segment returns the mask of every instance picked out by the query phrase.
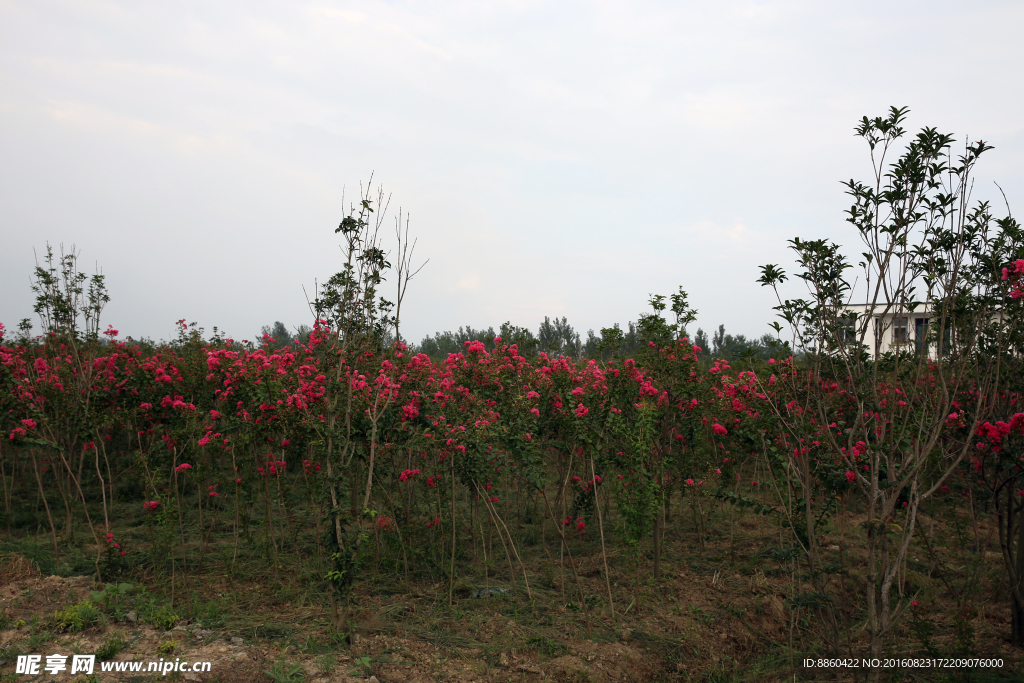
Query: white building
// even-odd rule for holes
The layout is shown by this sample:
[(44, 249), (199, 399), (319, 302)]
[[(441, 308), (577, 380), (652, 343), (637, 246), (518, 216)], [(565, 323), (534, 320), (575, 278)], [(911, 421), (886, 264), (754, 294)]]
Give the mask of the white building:
[[(872, 313), (872, 320), (868, 323), (863, 342), (872, 358), (875, 354), (883, 354), (895, 350), (899, 345), (920, 351), (927, 342), (932, 323), (931, 312), (919, 304), (914, 311), (905, 310), (898, 312), (891, 306), (887, 312), (884, 304), (876, 304)], [(845, 307), (851, 314), (848, 335), (849, 341), (856, 341), (864, 324), (864, 316), (868, 315), (870, 306), (866, 304), (852, 304)], [(937, 344), (933, 341), (928, 350), (930, 356), (937, 356)]]

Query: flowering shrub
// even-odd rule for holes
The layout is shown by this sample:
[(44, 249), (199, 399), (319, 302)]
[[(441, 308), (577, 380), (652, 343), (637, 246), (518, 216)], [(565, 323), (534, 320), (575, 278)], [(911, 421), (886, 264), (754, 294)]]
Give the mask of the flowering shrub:
[[(0, 427), (4, 436), (3, 462), (36, 478), (15, 480), (13, 495), (28, 501), (45, 489), (36, 523), (49, 529), (56, 556), (60, 544), (51, 506), (66, 505), (65, 535), (84, 525), (108, 556), (107, 572), (120, 570), (114, 561), (143, 563), (92, 516), (72, 514), (101, 507), (106, 520), (115, 480), (143, 481), (131, 504), (146, 519), (152, 568), (201, 567), (215, 529), (230, 529), (234, 548), (225, 555), (233, 571), (238, 546), (253, 546), (278, 574), (287, 558), (317, 558), (317, 572), (330, 583), (334, 627), (345, 631), (354, 583), (367, 563), (447, 579), (451, 601), (457, 562), (465, 566), (466, 549), (496, 535), (509, 561), (509, 581), (516, 586), (515, 545), (508, 521), (523, 510), (555, 530), (562, 552), (600, 540), (625, 546), (638, 580), (649, 549), (655, 578), (661, 575), (661, 541), (674, 495), (688, 508), (702, 545), (710, 499), (775, 517), (808, 564), (807, 581), (822, 596), (827, 589), (821, 530), (853, 504), (865, 511), (869, 562), (897, 572), (923, 498), (946, 493), (953, 476), (987, 487), (1007, 523), (1022, 511), (1020, 372), (1005, 380), (969, 365), (1022, 345), (1014, 326), (1021, 313), (1024, 262), (1009, 236), (1003, 251), (970, 266), (989, 289), (967, 325), (950, 319), (951, 350), (939, 359), (921, 351), (875, 358), (849, 340), (835, 313), (849, 291), (839, 275), (847, 266), (832, 244), (797, 242), (793, 244), (817, 299), (812, 302), (779, 301), (779, 310), (794, 330), (794, 341), (766, 362), (708, 358), (685, 332), (695, 318), (684, 293), (654, 297), (637, 327), (638, 350), (632, 359), (615, 354), (613, 330), (601, 359), (522, 351), (502, 337), (469, 341), (443, 359), (431, 358), (399, 342), (397, 317), (376, 290), (389, 263), (372, 237), (367, 204), (339, 226), (349, 259), (318, 295), (309, 339), (278, 347), (268, 335), (258, 345), (216, 336), (206, 340), (200, 327), (178, 320), (178, 340), (159, 347), (121, 339), (112, 327), (99, 334), (98, 311), (88, 317), (85, 335), (67, 320), (50, 325), (42, 338), (9, 341), (0, 325)], [(866, 597), (884, 613), (889, 587), (872, 574)], [(764, 284), (777, 285), (785, 275), (773, 266), (765, 269)], [(873, 647), (889, 626), (872, 617)], [(1020, 566), (1013, 541), (1003, 547), (1009, 565)], [(951, 301), (968, 301), (968, 293), (949, 284)], [(858, 203), (877, 197), (856, 186)], [(889, 538), (902, 539), (891, 563)], [(615, 512), (607, 525), (602, 510)]]

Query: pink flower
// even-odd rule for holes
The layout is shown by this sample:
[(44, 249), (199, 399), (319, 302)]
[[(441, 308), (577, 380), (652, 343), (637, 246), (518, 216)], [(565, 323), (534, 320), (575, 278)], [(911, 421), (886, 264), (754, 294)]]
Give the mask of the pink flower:
[(692, 478), (688, 478), (685, 483), (689, 486), (693, 486), (695, 483), (693, 479)]
[(175, 472), (185, 472), (193, 468), (189, 463), (182, 463), (175, 468)]
[(583, 417), (587, 415), (589, 411), (587, 407), (580, 403), (575, 410), (576, 417)]
[(536, 399), (540, 397), (540, 393), (530, 390), (527, 394), (527, 398), (532, 399)]
[(855, 480), (856, 476), (854, 472), (848, 470), (845, 474), (847, 481), (851, 483)]
[(210, 491), (209, 494), (209, 496), (216, 497), (220, 495), (215, 491)]
[(21, 424), (28, 428), (29, 430), (33, 430), (36, 428), (37, 424), (33, 419), (30, 418), (21, 420)]
[(917, 607), (919, 606), (919, 602), (918, 600), (914, 600), (911, 602), (911, 606), (913, 607)]
[(148, 501), (143, 504), (144, 509), (148, 512), (153, 512), (159, 507), (160, 503), (159, 501)]
[(716, 423), (712, 425), (713, 432), (720, 435), (724, 435), (728, 434), (728, 430), (720, 424)]
[(540, 413), (539, 409), (535, 408), (533, 408), (528, 411), (536, 417), (539, 417)]

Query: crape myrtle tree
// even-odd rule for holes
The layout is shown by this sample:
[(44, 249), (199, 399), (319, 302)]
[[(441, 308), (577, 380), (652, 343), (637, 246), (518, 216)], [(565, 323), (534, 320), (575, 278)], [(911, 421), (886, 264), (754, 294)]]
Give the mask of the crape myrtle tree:
[[(376, 513), (370, 508), (381, 433), (398, 396), (393, 360), (406, 347), (398, 340), (398, 312), (409, 280), (419, 269), (411, 269), (412, 247), (398, 217), (398, 265), (393, 266), (382, 244), (381, 232), (390, 198), (378, 187), (374, 196), (370, 183), (361, 190), (358, 206), (353, 206), (335, 231), (342, 236), (345, 259), (342, 269), (319, 287), (311, 306), (316, 322), (309, 345), (317, 350), (323, 404), (310, 409), (306, 420), (316, 435), (316, 446), (324, 458), (331, 519), (330, 536), (333, 566), (327, 577), (333, 587), (332, 623), (336, 629), (344, 629), (350, 616), (353, 581)], [(378, 293), (389, 271), (396, 271), (397, 299), (392, 303)], [(349, 496), (347, 511), (343, 508), (342, 497), (346, 488)], [(365, 474), (365, 485), (358, 479)]]
[[(977, 435), (962, 427), (953, 431), (953, 435), (973, 443), (971, 460), (963, 465), (964, 478), (978, 501), (990, 503), (996, 511), (999, 544), (1006, 573), (1011, 613), (1011, 642), (1019, 647), (1024, 644), (1024, 516), (1024, 437), (1024, 330), (1018, 326), (1003, 330), (1004, 338), (995, 340), (1005, 349), (999, 389), (992, 401), (991, 419), (980, 424)], [(1002, 276), (1009, 286), (1011, 300), (1021, 298), (1024, 275), (1024, 259), (1019, 258), (1003, 269)], [(1007, 313), (1020, 315), (1012, 305), (1006, 307)]]
[[(105, 544), (100, 541), (99, 522), (90, 516), (82, 488), (83, 474), (91, 471), (94, 465), (101, 482), (103, 477), (100, 466), (99, 433), (107, 416), (95, 383), (102, 370), (93, 362), (101, 353), (100, 315), (109, 300), (104, 275), (98, 271), (90, 277), (78, 268), (79, 253), (74, 246), (57, 256), (48, 243), (43, 264), (37, 262), (30, 287), (36, 295), (34, 310), (43, 327), (42, 345), (53, 355), (53, 362), (41, 360), (22, 370), (36, 380), (32, 386), (19, 387), (22, 400), (33, 404), (33, 414), (17, 428), (31, 446), (29, 456), (40, 492), (44, 490), (40, 473), (51, 468), (64, 510), (64, 536), (73, 539), (75, 512), (80, 509), (84, 513), (89, 532), (97, 545), (96, 568), (100, 574), (100, 560)], [(55, 556), (59, 556), (56, 527), (50, 507), (45, 505), (54, 546)], [(103, 531), (109, 534), (108, 499), (103, 498)], [(118, 332), (109, 328), (104, 334), (112, 338)], [(22, 328), (26, 335), (31, 326), (24, 320)], [(101, 483), (101, 490), (105, 496), (107, 490)]]
[[(1021, 255), (1021, 229), (1011, 217), (995, 218), (987, 202), (971, 203), (972, 175), (980, 155), (992, 148), (983, 142), (968, 142), (960, 154), (953, 153), (954, 137), (925, 127), (900, 150), (907, 108), (892, 108), (887, 116), (861, 120), (855, 132), (868, 143), (875, 175), (869, 182), (844, 182), (853, 203), (846, 216), (864, 245), (858, 283), (850, 282), (851, 264), (836, 245), (826, 240), (790, 240), (809, 298), (779, 301), (778, 312), (789, 328), (794, 348), (807, 354), (805, 367), (784, 363), (769, 394), (776, 423), (765, 439), (770, 458), (800, 503), (803, 531), (797, 535), (813, 574), (822, 569), (817, 529), (821, 518), (840, 492), (867, 511), (864, 595), (871, 657), (881, 657), (885, 640), (906, 602), (902, 577), (919, 510), (971, 453), (979, 427), (992, 415), (1007, 360), (1006, 339), (1014, 334), (1020, 318), (1020, 302), (1001, 269)], [(927, 317), (926, 340), (911, 340), (898, 322), (914, 314)], [(763, 266), (760, 282), (777, 290), (787, 275), (775, 265)], [(894, 339), (888, 352), (868, 347), (873, 334)], [(866, 293), (866, 308), (859, 316), (849, 312), (848, 305)], [(870, 680), (878, 680), (881, 672), (873, 669)]]

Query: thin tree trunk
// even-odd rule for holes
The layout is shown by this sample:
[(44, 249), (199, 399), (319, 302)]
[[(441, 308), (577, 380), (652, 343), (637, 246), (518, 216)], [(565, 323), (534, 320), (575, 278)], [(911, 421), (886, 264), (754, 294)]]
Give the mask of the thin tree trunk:
[(592, 484), (594, 489), (595, 505), (595, 509), (598, 520), (600, 535), (602, 552), (602, 556), (605, 572), (606, 584), (609, 600), (609, 609), (613, 624), (616, 624), (616, 615), (614, 607), (614, 601), (610, 581), (610, 576), (608, 566), (602, 517), (597, 487), (598, 483), (594, 466), (593, 456), (591, 456)]
[(42, 499), (51, 531), (55, 556), (55, 562), (59, 565), (59, 554), (57, 537), (53, 520), (51, 513), (42, 484), (35, 455), (33, 453), (32, 461), (38, 486), (39, 494)]

